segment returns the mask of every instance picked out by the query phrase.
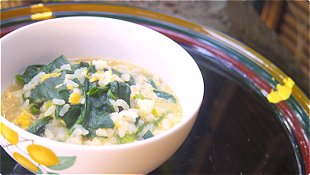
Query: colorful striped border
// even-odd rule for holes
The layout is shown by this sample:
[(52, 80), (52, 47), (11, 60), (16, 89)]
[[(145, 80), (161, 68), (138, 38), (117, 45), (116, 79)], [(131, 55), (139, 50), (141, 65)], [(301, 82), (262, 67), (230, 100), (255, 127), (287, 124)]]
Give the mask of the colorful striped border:
[[(156, 30), (164, 34), (177, 41), (196, 47), (202, 48), (210, 52), (227, 64), (232, 65), (234, 70), (239, 74), (246, 77), (251, 83), (256, 92), (264, 97), (279, 83), (283, 83), (283, 79), (287, 77), (282, 71), (261, 55), (245, 45), (228, 36), (210, 28), (205, 27), (180, 19), (146, 10), (129, 7), (90, 3), (57, 3), (45, 5), (41, 4), (28, 7), (22, 7), (1, 11), (1, 36), (15, 29), (36, 21), (55, 17), (74, 16), (86, 15), (93, 16), (101, 16), (117, 18), (143, 24)], [(309, 154), (309, 133), (310, 129), (309, 124), (309, 111), (310, 107), (309, 100), (298, 86), (294, 86), (292, 94), (290, 98), (275, 105), (271, 104), (278, 114), (280, 120), (285, 119), (282, 124), (286, 125), (287, 131), (295, 136), (305, 164), (306, 172), (310, 173)], [(294, 150), (298, 153), (298, 149)]]

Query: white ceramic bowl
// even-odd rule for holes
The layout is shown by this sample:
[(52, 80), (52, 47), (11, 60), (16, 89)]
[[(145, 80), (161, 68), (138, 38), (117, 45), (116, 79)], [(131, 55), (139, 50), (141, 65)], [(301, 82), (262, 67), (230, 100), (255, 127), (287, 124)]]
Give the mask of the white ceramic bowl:
[[(61, 54), (63, 54), (68, 58), (86, 57), (101, 58), (109, 57), (127, 60), (141, 66), (158, 75), (169, 84), (178, 97), (185, 117), (178, 125), (164, 133), (143, 141), (121, 145), (105, 146), (91, 146), (67, 144), (43, 138), (29, 133), (18, 127), (1, 116), (2, 127), (1, 144), (7, 152), (25, 167), (32, 171), (64, 173), (147, 173), (158, 167), (176, 151), (184, 141), (192, 127), (195, 120), (203, 98), (204, 87), (201, 72), (191, 56), (181, 47), (173, 41), (163, 35), (145, 27), (125, 21), (107, 18), (91, 17), (66, 17), (68, 18), (53, 19), (35, 23), (19, 29), (1, 38), (1, 87), (2, 93), (14, 80), (15, 75), (22, 72), (28, 65), (49, 62)], [(61, 160), (61, 166), (48, 167), (49, 162), (56, 158)], [(31, 149), (30, 144), (35, 144)]]

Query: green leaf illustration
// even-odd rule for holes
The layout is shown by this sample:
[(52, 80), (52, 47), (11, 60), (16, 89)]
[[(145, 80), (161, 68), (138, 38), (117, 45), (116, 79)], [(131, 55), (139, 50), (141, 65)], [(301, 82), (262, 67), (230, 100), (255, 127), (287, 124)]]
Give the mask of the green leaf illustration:
[(39, 168), (37, 173), (36, 171), (37, 174), (43, 174), (42, 170)]
[(74, 163), (76, 159), (76, 156), (71, 156), (73, 157), (58, 157), (60, 162), (59, 163), (59, 164), (52, 166), (47, 167), (53, 170), (63, 170), (68, 168), (72, 166)]
[(52, 172), (47, 172), (47, 174), (54, 175), (60, 175), (60, 174)]

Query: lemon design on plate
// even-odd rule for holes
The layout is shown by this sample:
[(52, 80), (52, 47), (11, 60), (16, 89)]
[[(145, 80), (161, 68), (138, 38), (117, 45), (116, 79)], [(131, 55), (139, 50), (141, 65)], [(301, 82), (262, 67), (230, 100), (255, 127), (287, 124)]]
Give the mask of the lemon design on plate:
[[(76, 156), (65, 156), (57, 157), (55, 153), (50, 149), (46, 147), (36, 144), (31, 144), (27, 146), (27, 150), (30, 156), (33, 160), (39, 164), (44, 165), (50, 169), (53, 170), (63, 170), (68, 168), (74, 165), (76, 158)], [(17, 146), (19, 142), (19, 138), (18, 133), (13, 130), (7, 126), (0, 122), (0, 126), (1, 134), (11, 145), (7, 145), (10, 146)], [(35, 173), (37, 173), (41, 174), (42, 170), (31, 161), (27, 158), (21, 154), (17, 152), (13, 152), (12, 157), (20, 164), (31, 171)], [(49, 174), (56, 174), (53, 172), (46, 172)]]
[(267, 96), (268, 101), (271, 103), (278, 103), (282, 101), (287, 100), (290, 96), (295, 83), (291, 78), (287, 77), (288, 78), (283, 79), (284, 85), (278, 84), (276, 86), (276, 90), (274, 90), (272, 89), (270, 93)]
[(33, 172), (39, 172), (39, 168), (33, 163), (25, 157), (17, 152), (14, 152), (13, 155), (14, 159), (20, 164), (26, 168)]
[(18, 140), (18, 136), (17, 132), (16, 132), (7, 126), (5, 125), (1, 122), (0, 123), (0, 127), (1, 133), (3, 136), (10, 144), (15, 145), (17, 144), (19, 139)]
[(55, 153), (51, 150), (50, 149), (40, 145), (34, 144), (32, 144), (27, 147), (27, 151), (28, 151), (32, 159), (36, 161), (38, 163), (47, 166), (51, 166), (55, 165), (59, 163), (59, 160)]

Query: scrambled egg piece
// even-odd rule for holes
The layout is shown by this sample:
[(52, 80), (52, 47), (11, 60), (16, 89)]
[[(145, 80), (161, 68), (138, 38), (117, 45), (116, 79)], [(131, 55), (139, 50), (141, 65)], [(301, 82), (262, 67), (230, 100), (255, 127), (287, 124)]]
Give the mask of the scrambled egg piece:
[(154, 107), (152, 111), (152, 114), (156, 117), (160, 116), (159, 115), (159, 112), (157, 111), (155, 107)]
[(58, 72), (54, 72), (52, 73), (43, 75), (42, 77), (41, 75), (41, 81), (44, 81), (49, 78), (56, 77), (60, 76), (62, 74)]
[(98, 77), (96, 77), (92, 76), (89, 81), (91, 82), (95, 82), (95, 81), (99, 80)]
[(89, 70), (85, 69), (82, 74), (84, 77), (89, 78), (88, 71)]
[(91, 75), (89, 80), (90, 82), (94, 82), (98, 80), (104, 76), (104, 73), (103, 75), (101, 71), (97, 71), (97, 72)]
[(80, 104), (81, 100), (82, 97), (80, 92), (73, 92), (69, 97), (69, 103), (72, 104)]
[(32, 116), (29, 112), (24, 110), (19, 117), (14, 120), (14, 123), (20, 126), (24, 129), (27, 129), (31, 124), (32, 123), (32, 119), (33, 115)]
[(67, 89), (69, 90), (73, 90), (73, 86), (71, 85), (66, 85)]
[(287, 100), (290, 96), (292, 92), (293, 87), (295, 83), (294, 82), (291, 78), (287, 77), (289, 78), (283, 80), (284, 84), (285, 85), (277, 84), (276, 86), (276, 90), (274, 90), (272, 89), (270, 93), (267, 96), (268, 101), (272, 103), (278, 103), (284, 100)]

